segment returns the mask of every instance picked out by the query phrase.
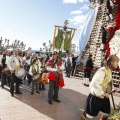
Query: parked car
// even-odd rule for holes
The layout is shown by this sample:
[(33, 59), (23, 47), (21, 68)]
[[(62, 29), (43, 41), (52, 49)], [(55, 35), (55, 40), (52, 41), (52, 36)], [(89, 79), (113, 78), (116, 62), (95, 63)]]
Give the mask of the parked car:
[(39, 56), (40, 55), (40, 51), (38, 50), (31, 50), (33, 54), (34, 53), (35, 53)]

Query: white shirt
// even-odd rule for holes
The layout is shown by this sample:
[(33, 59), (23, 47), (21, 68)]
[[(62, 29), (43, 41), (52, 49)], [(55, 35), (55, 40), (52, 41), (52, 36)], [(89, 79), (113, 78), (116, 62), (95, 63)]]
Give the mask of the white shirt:
[(27, 60), (26, 58), (28, 57), (25, 57), (22, 59), (26, 61), (24, 62), (28, 65), (31, 65), (31, 56), (30, 59)]
[(2, 64), (1, 60), (2, 62), (2, 56), (4, 55), (0, 55), (0, 65)]
[[(19, 56), (15, 56), (14, 55), (10, 56), (10, 57), (8, 61), (8, 64), (7, 65), (9, 70), (14, 70), (15, 66), (19, 66), (22, 65), (22, 60)], [(20, 63), (19, 61), (20, 59)]]
[[(72, 58), (70, 57), (69, 57), (71, 65), (72, 63)], [(65, 61), (66, 61), (67, 64), (68, 61), (68, 56)]]
[[(105, 93), (102, 89), (100, 85), (101, 85), (105, 77), (105, 72), (103, 70), (99, 69), (95, 74), (92, 79), (92, 81), (90, 85), (90, 89), (92, 87), (94, 91), (96, 96), (100, 96), (104, 94)], [(112, 74), (113, 73), (109, 74), (109, 83), (112, 79)]]
[(51, 66), (47, 66), (46, 69), (49, 71), (53, 72), (57, 72), (57, 67), (55, 68), (49, 67)]
[(42, 64), (40, 61), (39, 62), (38, 67), (39, 65), (39, 70), (42, 70), (41, 66)]

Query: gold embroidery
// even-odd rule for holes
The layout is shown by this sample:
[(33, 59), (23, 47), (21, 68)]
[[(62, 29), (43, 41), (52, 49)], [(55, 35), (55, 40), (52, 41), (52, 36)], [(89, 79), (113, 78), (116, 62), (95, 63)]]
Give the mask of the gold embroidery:
[(15, 65), (14, 70), (18, 70), (20, 67), (21, 66), (16, 66)]
[[(111, 87), (112, 83), (111, 85), (112, 81), (109, 82), (109, 74), (111, 74), (111, 70), (108, 68), (103, 67), (99, 69), (103, 70), (105, 72), (105, 76), (103, 81), (101, 85), (100, 85), (102, 89), (106, 94), (106, 92), (109, 93), (113, 90), (112, 89), (112, 85)], [(96, 95), (95, 94), (93, 88), (91, 87), (90, 89), (92, 94)], [(96, 96), (103, 99), (105, 97), (102, 95), (100, 96)], [(109, 92), (107, 90), (109, 89)], [(108, 88), (108, 87), (109, 87), (110, 88)]]

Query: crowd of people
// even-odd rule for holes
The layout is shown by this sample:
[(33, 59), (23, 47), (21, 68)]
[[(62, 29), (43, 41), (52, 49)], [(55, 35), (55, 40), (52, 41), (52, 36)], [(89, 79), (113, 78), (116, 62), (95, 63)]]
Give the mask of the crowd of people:
[[(5, 49), (0, 57), (1, 86), (4, 90), (4, 86), (6, 85), (10, 87), (10, 93), (13, 98), (15, 93), (16, 94), (23, 94), (20, 90), (20, 84), (22, 84), (23, 80), (27, 78), (28, 84), (28, 85), (32, 84), (31, 89), (31, 95), (33, 95), (35, 91), (37, 93), (35, 94), (40, 94), (40, 90), (46, 90), (45, 85), (46, 82), (43, 82), (42, 79), (46, 79), (47, 83), (49, 78), (48, 102), (50, 105), (53, 104), (53, 101), (60, 103), (59, 96), (59, 88), (61, 88), (65, 85), (64, 82), (63, 72), (62, 72), (66, 67), (66, 76), (69, 77), (73, 75), (74, 75), (74, 70), (76, 65), (75, 60), (76, 60), (78, 56), (76, 57), (72, 54), (70, 57), (70, 53), (66, 53), (65, 65), (64, 66), (63, 61), (59, 56), (57, 51), (53, 51), (52, 53), (52, 57), (47, 60), (46, 59), (45, 57), (37, 58), (36, 54), (29, 51), (23, 58), (22, 54), (17, 47), (16, 48), (13, 55), (10, 55), (10, 51)], [(93, 68), (92, 57), (91, 53), (88, 58), (84, 61), (84, 67), (83, 65), (84, 73), (84, 84), (85, 86), (89, 86), (90, 90), (90, 93), (87, 99), (84, 110), (81, 120), (85, 120), (87, 116), (88, 117), (93, 117), (97, 116), (98, 112), (101, 111), (104, 113), (100, 119), (101, 120), (107, 120), (108, 116), (110, 112), (110, 107), (109, 96), (113, 90), (112, 77), (112, 70), (116, 69), (118, 66), (119, 59), (116, 55), (111, 55), (105, 58), (102, 62), (101, 67), (95, 74), (92, 79), (90, 86), (88, 84), (91, 72)], [(15, 73), (21, 68), (24, 69), (26, 74), (24, 74), (21, 76)], [(35, 76), (35, 75), (39, 75), (38, 76), (37, 82)], [(15, 91), (14, 89), (15, 86)], [(108, 107), (103, 107), (106, 106)]]
[[(7, 85), (10, 89), (10, 93), (14, 98), (14, 94), (22, 94), (21, 90), (20, 89), (20, 85), (23, 84), (23, 80), (26, 80), (27, 78), (27, 84), (30, 85), (31, 85), (31, 95), (33, 95), (35, 91), (38, 94), (40, 94), (40, 90), (46, 90), (45, 85), (46, 83), (47, 85), (49, 81), (48, 99), (48, 103), (50, 104), (54, 103), (52, 101), (60, 102), (59, 98), (58, 100), (58, 96), (59, 88), (60, 88), (64, 86), (64, 80), (62, 71), (66, 68), (66, 73), (67, 77), (73, 76), (76, 64), (75, 61), (78, 58), (73, 56), (75, 55), (73, 53), (71, 57), (69, 53), (66, 53), (65, 64), (63, 64), (63, 61), (59, 56), (57, 51), (53, 51), (52, 53), (52, 57), (47, 56), (43, 56), (40, 58), (35, 54), (37, 53), (31, 53), (33, 52), (29, 51), (23, 56), (22, 52), (17, 48), (15, 48), (13, 52), (13, 54), (11, 54), (11, 51), (6, 49), (7, 50), (3, 50), (1, 55), (0, 58), (0, 72), (1, 76), (0, 77), (1, 82), (1, 86), (4, 90), (4, 86)], [(15, 87), (15, 91), (14, 89)]]

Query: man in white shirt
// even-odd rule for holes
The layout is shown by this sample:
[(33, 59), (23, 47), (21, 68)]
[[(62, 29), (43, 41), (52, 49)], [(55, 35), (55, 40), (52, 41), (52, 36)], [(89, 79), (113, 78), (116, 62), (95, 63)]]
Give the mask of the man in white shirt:
[(27, 52), (27, 55), (24, 59), (25, 64), (25, 68), (27, 72), (28, 84), (29, 86), (31, 84), (32, 80), (32, 78), (30, 74), (28, 73), (30, 68), (32, 56), (32, 52), (28, 51), (30, 52)]
[(14, 50), (14, 55), (11, 56), (8, 62), (8, 69), (11, 71), (12, 77), (10, 86), (10, 90), (11, 96), (14, 96), (14, 83), (16, 83), (16, 94), (23, 94), (19, 91), (20, 81), (16, 76), (15, 74), (15, 70), (18, 70), (22, 65), (22, 60), (19, 56), (19, 49), (17, 48), (15, 49)]
[(71, 71), (72, 62), (72, 58), (71, 58), (69, 53), (65, 54), (67, 55), (66, 62), (66, 77), (70, 77)]

